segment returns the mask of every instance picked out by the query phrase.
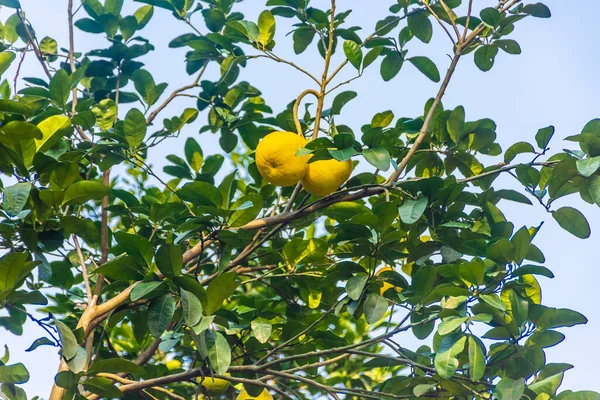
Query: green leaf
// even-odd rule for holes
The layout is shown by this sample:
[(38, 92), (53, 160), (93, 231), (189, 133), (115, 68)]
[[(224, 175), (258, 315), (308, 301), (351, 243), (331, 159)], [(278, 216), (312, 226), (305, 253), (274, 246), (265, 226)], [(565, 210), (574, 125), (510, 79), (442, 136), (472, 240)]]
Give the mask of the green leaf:
[(408, 19), (408, 27), (413, 34), (419, 39), (425, 43), (429, 43), (432, 37), (433, 31), (432, 23), (427, 16), (423, 13), (417, 13), (415, 14), (409, 14)]
[(136, 281), (144, 278), (144, 271), (135, 260), (135, 258), (125, 254), (122, 254), (108, 261), (93, 272), (93, 274), (100, 274), (104, 275), (110, 279), (125, 281), (135, 280)]
[(569, 309), (559, 309), (547, 307), (545, 309), (536, 322), (537, 327), (541, 329), (550, 329), (564, 327), (571, 327), (576, 325), (585, 324), (588, 322), (587, 318), (580, 313)]
[(136, 301), (142, 299), (147, 299), (154, 298), (163, 293), (163, 287), (162, 282), (158, 281), (154, 281), (152, 282), (141, 282), (134, 286), (130, 293), (130, 301)]
[(224, 375), (229, 367), (231, 362), (231, 349), (225, 337), (221, 333), (208, 330), (205, 333), (206, 346), (208, 350), (208, 356), (211, 366), (216, 373), (220, 375)]
[(344, 52), (348, 60), (356, 69), (360, 71), (361, 66), (363, 57), (362, 50), (359, 44), (351, 40), (346, 40), (343, 45)]
[(491, 27), (497, 27), (499, 24), (502, 18), (499, 11), (496, 8), (492, 7), (488, 7), (480, 11), (480, 14), (481, 20)]
[(170, 244), (165, 244), (158, 248), (155, 257), (155, 261), (158, 268), (166, 277), (170, 277), (178, 275), (181, 275), (181, 270), (183, 266), (183, 255), (181, 249), (177, 246)]
[(419, 384), (413, 388), (413, 394), (417, 397), (419, 397), (428, 392), (437, 386), (436, 384)]
[(583, 176), (588, 177), (594, 174), (600, 167), (600, 156), (588, 158), (581, 160), (576, 160), (576, 166), (579, 173)]
[(590, 225), (585, 217), (581, 212), (574, 208), (566, 206), (552, 212), (553, 218), (558, 222), (561, 227), (578, 238), (585, 239), (591, 235)]
[(10, 215), (15, 216), (21, 212), (25, 207), (29, 198), (30, 193), (32, 188), (32, 184), (28, 182), (23, 182), (4, 188), (3, 197), (3, 205), (4, 211)]
[(512, 272), (512, 276), (515, 277), (526, 275), (541, 275), (549, 278), (553, 278), (554, 274), (547, 268), (541, 266), (531, 265), (525, 265)]
[(261, 317), (259, 317), (251, 322), (251, 328), (254, 336), (260, 343), (265, 344), (269, 339), (271, 335), (272, 329), (272, 324), (267, 320)]
[(486, 366), (485, 361), (485, 355), (482, 349), (482, 343), (474, 336), (470, 335), (468, 338), (469, 369), (469, 376), (472, 381), (478, 381), (482, 379), (485, 373)]
[(213, 185), (207, 182), (192, 182), (184, 185), (181, 189), (176, 192), (178, 197), (185, 201), (189, 201), (196, 205), (220, 207), (223, 203), (223, 199), (219, 190)]
[(485, 294), (481, 294), (480, 296), (479, 294), (479, 299), (491, 306), (501, 311), (506, 311), (506, 306), (499, 297), (495, 294), (491, 294), (487, 295)]
[(550, 18), (551, 16), (551, 12), (549, 8), (545, 5), (541, 3), (536, 3), (532, 4), (529, 4), (524, 7), (523, 6), (522, 12), (538, 18)]
[(136, 91), (140, 94), (148, 106), (155, 104), (162, 94), (167, 87), (166, 83), (156, 85), (152, 76), (148, 71), (142, 69), (138, 69), (133, 72), (132, 77)]
[(537, 144), (540, 149), (545, 150), (547, 147), (555, 131), (555, 127), (553, 126), (549, 126), (538, 130), (535, 137), (536, 141)]
[(387, 310), (388, 306), (388, 300), (380, 295), (372, 293), (368, 295), (365, 301), (364, 306), (364, 310), (366, 321), (371, 325), (372, 325), (381, 320), (384, 316)]
[(403, 63), (403, 59), (401, 54), (395, 51), (392, 51), (385, 56), (381, 64), (380, 71), (382, 77), (385, 82), (389, 81), (395, 77), (399, 72), (401, 68)]
[[(228, 225), (231, 227), (237, 227), (242, 226), (256, 218), (262, 209), (263, 205), (263, 200), (261, 196), (255, 193), (251, 193), (238, 199), (231, 207), (235, 211), (228, 220)], [(245, 206), (249, 203), (253, 204), (249, 207)]]
[(495, 389), (495, 393), (499, 400), (520, 400), (524, 392), (525, 387), (524, 383), (524, 379), (515, 380), (508, 378), (503, 378), (498, 383)]
[(76, 374), (82, 372), (85, 368), (87, 361), (87, 354), (85, 350), (81, 347), (77, 347), (75, 356), (67, 361), (67, 365), (70, 371)]
[(213, 280), (209, 285), (207, 291), (207, 303), (205, 309), (205, 315), (211, 315), (216, 311), (220, 309), (224, 301), (232, 295), (239, 283), (235, 282), (236, 272), (230, 272), (221, 275)]
[(116, 358), (112, 358), (110, 359), (102, 359), (94, 361), (90, 368), (86, 371), (90, 374), (101, 373), (110, 373), (114, 374), (119, 373), (144, 374), (144, 368), (129, 361), (124, 359)]
[(438, 327), (438, 334), (443, 336), (451, 333), (461, 326), (464, 323), (468, 320), (468, 317), (451, 317), (445, 319)]
[(113, 399), (117, 398), (121, 398), (123, 394), (115, 385), (112, 380), (104, 377), (93, 377), (85, 380), (82, 385), (84, 389), (99, 396), (103, 398), (109, 398)]
[(506, 52), (506, 53), (516, 55), (521, 54), (521, 49), (519, 45), (516, 41), (506, 39), (508, 40), (496, 40), (494, 43), (496, 46)]
[(511, 146), (507, 149), (504, 155), (504, 162), (509, 163), (514, 160), (517, 155), (525, 153), (534, 153), (535, 151), (532, 145), (526, 142), (517, 142)]
[(191, 138), (186, 139), (184, 150), (185, 156), (187, 161), (190, 166), (195, 172), (199, 172), (202, 167), (203, 161), (203, 152), (200, 146), (195, 139), (190, 137)]
[(183, 289), (180, 290), (181, 296), (181, 301), (184, 319), (188, 327), (193, 327), (199, 323), (202, 316), (202, 305), (199, 299), (194, 294)]
[(593, 200), (596, 204), (600, 206), (600, 176), (596, 175), (594, 175), (588, 178), (588, 189)]
[(439, 347), (434, 360), (435, 369), (436, 371), (442, 379), (447, 379), (451, 377), (459, 366), (459, 362), (457, 357), (464, 349), (467, 338), (464, 334), (455, 334), (453, 335), (445, 336), (440, 343)]
[(19, 0), (0, 0), (0, 5), (7, 6), (5, 7), (13, 8), (17, 9), (22, 8), (20, 3)]
[(378, 113), (372, 118), (371, 125), (372, 128), (384, 128), (390, 125), (393, 121), (394, 115), (392, 111), (388, 110), (383, 112)]
[(361, 296), (369, 277), (365, 274), (358, 274), (348, 280), (345, 287), (349, 297), (353, 300), (359, 300)]
[(537, 330), (526, 340), (526, 346), (531, 347), (536, 347), (545, 348), (552, 347), (565, 340), (565, 335), (560, 332), (551, 330), (547, 330), (541, 331)]
[(563, 397), (561, 397), (561, 400), (600, 400), (600, 394), (596, 392), (590, 391), (578, 391), (567, 394)]
[(383, 171), (387, 171), (390, 167), (391, 163), (391, 158), (388, 150), (382, 147), (378, 147), (376, 148), (363, 150), (363, 155), (366, 161), (378, 169)]
[(0, 53), (0, 77), (8, 69), (16, 57), (15, 53), (8, 51), (4, 51)]
[(151, 19), (153, 15), (154, 9), (153, 5), (144, 5), (134, 12), (134, 16), (137, 21), (137, 29), (140, 30), (144, 28)]
[(258, 42), (266, 48), (273, 39), (275, 35), (276, 27), (276, 22), (274, 17), (270, 10), (264, 10), (259, 16), (258, 22), (259, 34)]
[(54, 76), (50, 81), (49, 88), (50, 98), (62, 108), (64, 108), (70, 96), (71, 90), (69, 76), (65, 69), (60, 69)]
[(0, 300), (7, 296), (20, 286), (25, 278), (33, 270), (36, 265), (34, 262), (27, 262), (29, 254), (25, 252), (10, 252), (0, 257)]
[(80, 205), (92, 200), (99, 200), (106, 196), (110, 193), (110, 189), (101, 183), (94, 181), (79, 181), (68, 187), (63, 198), (63, 205)]
[(26, 352), (30, 352), (41, 346), (45, 345), (49, 345), (54, 346), (56, 345), (54, 341), (51, 340), (46, 337), (42, 337), (37, 339), (32, 343), (30, 347), (25, 350)]
[(485, 72), (490, 70), (494, 64), (495, 58), (498, 52), (498, 47), (492, 44), (493, 45), (484, 45), (478, 48), (475, 52), (474, 56), (474, 60), (476, 65), (480, 70)]
[(124, 249), (126, 253), (134, 258), (143, 265), (150, 266), (154, 255), (154, 249), (149, 240), (144, 237), (135, 234), (118, 231), (114, 235), (119, 245)]
[(313, 41), (316, 33), (312, 27), (308, 26), (301, 26), (293, 32), (293, 40), (294, 44), (293, 45), (295, 54), (300, 54), (304, 52)]
[(464, 134), (465, 126), (465, 110), (463, 106), (457, 106), (450, 114), (446, 123), (446, 126), (452, 140), (457, 143), (461, 140)]
[(70, 328), (66, 325), (60, 321), (56, 320), (55, 321), (61, 343), (61, 354), (67, 361), (75, 357), (77, 353), (79, 348), (76, 337)]
[(511, 306), (511, 310), (514, 320), (519, 328), (527, 321), (528, 317), (528, 312), (529, 304), (527, 300), (521, 297), (517, 294), (515, 290), (510, 289), (509, 297), (509, 301)]
[(428, 198), (424, 197), (417, 200), (408, 199), (404, 201), (403, 205), (399, 209), (400, 218), (404, 224), (412, 224), (418, 221), (426, 210), (428, 203)]
[(350, 101), (358, 96), (357, 92), (351, 91), (346, 91), (340, 93), (334, 98), (331, 109), (331, 115), (339, 115), (343, 107)]
[[(17, 364), (9, 365), (4, 365), (0, 366), (0, 383), (9, 384), (20, 384), (28, 382), (30, 377), (29, 373), (27, 369), (21, 362)], [(2, 3), (0, 0), (0, 4)]]
[(416, 56), (418, 57), (413, 57), (408, 59), (417, 69), (434, 82), (440, 82), (440, 75), (439, 71), (437, 67), (433, 61), (426, 57)]
[(0, 128), (1, 132), (7, 136), (11, 136), (14, 138), (18, 137), (20, 139), (36, 139), (40, 140), (43, 138), (43, 134), (41, 130), (35, 125), (28, 122), (20, 121), (10, 121)]
[(144, 141), (147, 130), (146, 120), (143, 113), (139, 110), (135, 108), (133, 108), (126, 114), (123, 127), (124, 131), (125, 139), (131, 148), (135, 148), (139, 147)]
[(148, 326), (150, 333), (153, 337), (158, 338), (167, 330), (174, 315), (176, 302), (174, 298), (169, 293), (152, 300), (148, 308)]
[(36, 139), (35, 141), (37, 152), (44, 152), (54, 146), (59, 139), (71, 131), (70, 121), (68, 117), (60, 115), (54, 115), (44, 120), (37, 125), (44, 136), (40, 139)]

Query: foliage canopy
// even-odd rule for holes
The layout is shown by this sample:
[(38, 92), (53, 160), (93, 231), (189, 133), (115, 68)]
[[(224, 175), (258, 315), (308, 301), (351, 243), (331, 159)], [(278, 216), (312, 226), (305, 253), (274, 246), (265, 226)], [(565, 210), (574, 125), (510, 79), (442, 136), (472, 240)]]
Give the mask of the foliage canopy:
[[(123, 15), (124, 0), (81, 0), (81, 12), (68, 0), (69, 43), (65, 48), (30, 25), (18, 0), (0, 0), (0, 6), (15, 9), (1, 30), (0, 74), (33, 51), (45, 74), (0, 83), (0, 250), (0, 327), (19, 336), (28, 317), (46, 331), (27, 351), (43, 346), (57, 346), (61, 363), (49, 399), (146, 398), (160, 399), (231, 398), (269, 393), (277, 399), (398, 399), (415, 397), (579, 400), (598, 399), (597, 393), (559, 390), (564, 374), (572, 365), (546, 362), (545, 350), (565, 340), (558, 329), (588, 322), (576, 311), (543, 305), (539, 277), (554, 278), (534, 240), (539, 229), (508, 221), (500, 208), (509, 201), (544, 207), (558, 225), (581, 239), (592, 233), (584, 215), (572, 206), (554, 207), (556, 199), (579, 195), (584, 202), (600, 204), (600, 120), (589, 121), (579, 134), (566, 138), (580, 147), (548, 155), (555, 128), (545, 126), (529, 139), (501, 149), (493, 119), (468, 120), (464, 106), (445, 107), (441, 101), (457, 65), (471, 54), (479, 70), (490, 71), (496, 57), (522, 52), (513, 32), (515, 25), (551, 15), (545, 4), (506, 0), (476, 10), (472, 0), (396, 0), (369, 35), (346, 21), (350, 13), (334, 0), (317, 6), (308, 0), (269, 0), (256, 22), (236, 11), (236, 0), (143, 0), (133, 15)], [(312, 139), (296, 153), (317, 160), (360, 161), (361, 166), (339, 190), (323, 197), (310, 196), (301, 186), (280, 188), (267, 183), (256, 167), (254, 152), (262, 137), (275, 130), (293, 131)], [(358, 129), (342, 124), (342, 107), (359, 96), (350, 86), (368, 68), (379, 68), (382, 80), (391, 81), (410, 64), (440, 86), (438, 93), (424, 105), (423, 115), (396, 117), (391, 110), (379, 112)], [(190, 32), (172, 39), (169, 48), (186, 48), (185, 64), (191, 83), (172, 92), (167, 82), (157, 82), (143, 59), (155, 47), (142, 35), (154, 13), (171, 13), (175, 24), (187, 24)], [(288, 105), (268, 105), (257, 87), (244, 80), (244, 67), (261, 58), (287, 65), (291, 71), (308, 76), (315, 83)], [(190, 134), (181, 153), (166, 156), (170, 164), (157, 175), (148, 159), (148, 152), (189, 131), (188, 124), (205, 117), (200, 133), (218, 142), (223, 152), (206, 157), (196, 134)], [(1, 392), (10, 400), (28, 399), (20, 385), (30, 378), (25, 364), (10, 364), (8, 351), (0, 361)], [(434, 33), (449, 36), (452, 57), (443, 74), (431, 59), (411, 52), (414, 42), (429, 43)], [(312, 51), (323, 59), (324, 72), (315, 74), (275, 54), (279, 46), (292, 46), (296, 54)], [(106, 37), (105, 47), (79, 54), (75, 41), (77, 30)], [(189, 107), (167, 117), (164, 110), (176, 97), (189, 97)], [(205, 383), (215, 378), (231, 382), (223, 394), (208, 393)], [(511, 174), (523, 189), (519, 191), (497, 185), (501, 174)], [(402, 345), (402, 335), (414, 335), (424, 344), (412, 350)], [(278, 25), (291, 28), (291, 38), (275, 44)], [(354, 69), (357, 76), (345, 82), (339, 79), (341, 69)], [(298, 114), (305, 96), (314, 96), (317, 102)], [(345, 56), (341, 65), (332, 65), (335, 51)]]

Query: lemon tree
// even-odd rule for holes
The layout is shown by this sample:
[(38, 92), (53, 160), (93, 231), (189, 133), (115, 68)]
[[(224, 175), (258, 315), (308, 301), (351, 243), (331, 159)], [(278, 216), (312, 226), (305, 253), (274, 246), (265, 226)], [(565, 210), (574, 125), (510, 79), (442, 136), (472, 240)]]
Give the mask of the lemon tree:
[[(552, 16), (548, 6), (531, 1), (387, 0), (390, 9), (375, 26), (354, 26), (347, 20), (353, 6), (359, 14), (370, 2), (287, 0), (251, 1), (259, 17), (251, 19), (239, 11), (242, 0), (90, 0), (57, 2), (67, 13), (68, 42), (57, 43), (50, 28), (32, 26), (27, 17), (37, 9), (24, 9), (18, 0), (0, 0), (2, 11), (12, 11), (0, 32), (0, 300), (2, 337), (36, 329), (39, 337), (29, 347), (33, 360), (40, 346), (55, 346), (57, 370), (47, 391), (49, 400), (114, 398), (191, 399), (361, 399), (448, 398), (598, 400), (596, 392), (562, 390), (561, 381), (572, 365), (548, 361), (545, 352), (565, 339), (562, 329), (588, 322), (578, 311), (543, 304), (543, 281), (555, 276), (545, 265), (544, 246), (535, 240), (544, 220), (533, 226), (509, 220), (504, 212), (509, 202), (547, 210), (548, 221), (585, 240), (592, 230), (577, 204), (600, 204), (600, 120), (582, 121), (580, 133), (562, 132), (567, 142), (556, 139), (553, 125), (522, 134), (522, 141), (502, 148), (492, 109), (488, 118), (470, 120), (468, 110), (443, 98), (458, 67), (473, 63), (482, 71), (493, 69), (495, 60), (521, 53), (516, 26)], [(368, 68), (390, 83), (413, 66), (437, 86), (420, 115), (398, 115), (401, 109), (360, 116), (363, 126), (351, 126), (344, 122), (343, 106), (352, 101), (369, 102), (369, 93), (360, 96), (351, 87)], [(248, 78), (247, 66), (264, 62), (276, 63), (290, 76), (304, 77), (311, 84), (301, 93), (289, 93), (288, 104), (270, 104)], [(28, 365), (12, 361), (8, 350), (0, 360), (0, 390), (4, 399), (30, 399), (21, 385), (30, 379)], [(158, 53), (166, 66), (184, 65), (190, 83), (178, 88), (159, 79), (149, 55)], [(439, 66), (420, 52), (435, 34), (447, 40), (449, 59)], [(151, 43), (145, 35), (153, 30), (168, 38), (168, 47)], [(316, 71), (302, 67), (304, 56), (319, 60), (323, 67)], [(40, 76), (25, 76), (20, 66), (35, 64)], [(279, 57), (281, 47), (299, 55), (294, 60)], [(157, 17), (171, 25), (152, 25)]]

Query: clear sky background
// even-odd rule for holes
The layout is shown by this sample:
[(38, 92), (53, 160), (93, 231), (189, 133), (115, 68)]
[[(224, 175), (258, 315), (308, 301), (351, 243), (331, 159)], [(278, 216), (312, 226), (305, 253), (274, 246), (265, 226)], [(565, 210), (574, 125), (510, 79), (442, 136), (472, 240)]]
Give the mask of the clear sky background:
[[(469, 121), (487, 117), (497, 121), (499, 140), (505, 150), (513, 142), (524, 140), (533, 142), (537, 129), (553, 124), (557, 130), (550, 152), (574, 147), (572, 143), (561, 141), (564, 137), (579, 133), (588, 120), (600, 116), (600, 45), (592, 27), (596, 27), (600, 4), (597, 0), (564, 1), (546, 0), (553, 13), (552, 19), (528, 18), (518, 24), (511, 37), (520, 43), (523, 53), (517, 57), (500, 52), (493, 70), (484, 74), (474, 66), (471, 54), (462, 59), (443, 101), (447, 109), (463, 104)], [(544, 305), (576, 309), (589, 318), (589, 324), (563, 330), (567, 337), (563, 343), (547, 352), (548, 362), (566, 362), (576, 366), (567, 373), (562, 389), (600, 391), (596, 361), (600, 356), (600, 349), (595, 343), (600, 332), (600, 309), (597, 305), (598, 259), (594, 256), (600, 239), (600, 209), (583, 202), (575, 196), (569, 196), (566, 202), (584, 212), (592, 226), (592, 237), (581, 241), (560, 228), (542, 207), (507, 203), (502, 205), (508, 219), (520, 225), (536, 226), (542, 221), (547, 221), (536, 238), (536, 243), (546, 255), (546, 265), (557, 276), (553, 280), (541, 277)], [(347, 105), (337, 123), (351, 126), (356, 132), (378, 112), (391, 109), (398, 118), (422, 116), (424, 103), (437, 92), (438, 84), (433, 83), (406, 63), (398, 76), (388, 84), (381, 80), (377, 64), (369, 67), (362, 78), (342, 89), (358, 91), (359, 97)], [(179, 34), (188, 32), (188, 28), (164, 10), (157, 9), (154, 18), (141, 33), (156, 46), (156, 51), (142, 59), (157, 82), (169, 82), (167, 93), (194, 80), (185, 73), (183, 51), (168, 49), (168, 42)], [(32, 374), (31, 381), (24, 386), (30, 396), (39, 395), (47, 398), (58, 363), (57, 349), (43, 346), (32, 353), (23, 352), (34, 340), (45, 333), (36, 324), (26, 323), (23, 337), (15, 337), (2, 329), (0, 333), (0, 345), (7, 344), (11, 352), (11, 363), (23, 362)], [(243, 72), (240, 79), (247, 80), (262, 91), (269, 105), (279, 111), (302, 91), (315, 84), (290, 67), (267, 60), (253, 60)], [(67, 47), (66, 0), (20, 0), (40, 38), (50, 36), (59, 41), (59, 47)], [(183, 141), (190, 136), (196, 137), (203, 147), (205, 155), (220, 152), (218, 137), (208, 133), (198, 134), (198, 128), (207, 120), (204, 113), (196, 123), (186, 128), (180, 139), (166, 142), (149, 157), (157, 172), (161, 172), (165, 154), (183, 155)], [(396, 1), (388, 0), (358, 1), (338, 0), (338, 10), (353, 8), (355, 12), (349, 18), (352, 24), (363, 26), (362, 38), (371, 33), (376, 21), (390, 14), (386, 9)], [(322, 74), (322, 60), (313, 49), (298, 57), (293, 54), (291, 39), (284, 36), (288, 27), (283, 21), (278, 28), (275, 51), (282, 58), (291, 59), (317, 75)], [(426, 46), (415, 40), (408, 46), (411, 55), (425, 55), (434, 60), (443, 75), (449, 63), (450, 42), (437, 25), (432, 43)], [(106, 44), (99, 35), (92, 35), (76, 30), (76, 50), (86, 51)], [(256, 20), (266, 0), (246, 0), (237, 7), (251, 20)], [(27, 57), (20, 76), (41, 76), (41, 70), (31, 53)], [(189, 97), (175, 102), (161, 114), (163, 118), (178, 114), (179, 107), (193, 106)], [(142, 4), (127, 0), (123, 15), (129, 15)], [(475, 0), (477, 8), (495, 5), (493, 0)], [(4, 22), (11, 12), (4, 7), (0, 12), (0, 20)], [(326, 8), (329, 2), (325, 0), (313, 0), (314, 6)], [(2, 76), (12, 84), (14, 66)], [(333, 65), (337, 66), (344, 56), (340, 50), (334, 58)], [(353, 77), (351, 68), (347, 68), (340, 79)], [(510, 179), (500, 178), (499, 184), (515, 186)], [(414, 342), (407, 336), (400, 339), (405, 346)], [(201, 26), (201, 17), (198, 13), (193, 19)], [(85, 16), (81, 10), (76, 19)]]

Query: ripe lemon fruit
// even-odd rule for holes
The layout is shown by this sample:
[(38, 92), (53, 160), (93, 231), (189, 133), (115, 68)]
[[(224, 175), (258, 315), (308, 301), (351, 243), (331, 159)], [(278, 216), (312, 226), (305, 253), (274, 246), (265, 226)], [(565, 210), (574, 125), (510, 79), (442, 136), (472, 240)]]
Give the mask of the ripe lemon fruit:
[[(386, 291), (391, 288), (394, 288), (395, 286), (385, 281), (380, 289), (380, 295), (383, 296)], [(394, 271), (393, 267), (387, 266), (378, 270), (375, 275), (377, 276), (384, 272), (389, 271)], [(403, 289), (399, 287), (396, 287), (396, 291), (399, 292)]]
[(253, 397), (249, 395), (247, 391), (244, 389), (240, 392), (236, 399), (237, 400), (273, 400), (273, 398), (270, 394), (266, 388), (256, 397)]
[[(201, 381), (201, 385), (208, 390), (209, 393), (214, 394), (221, 394), (225, 392), (229, 386), (230, 382), (224, 379), (218, 378), (214, 378), (207, 375), (202, 382), (202, 377), (197, 377), (197, 382), (200, 383)], [(225, 376), (230, 376), (230, 374), (226, 372)]]
[(302, 156), (296, 156), (296, 152), (301, 148), (305, 146), (307, 142), (305, 138), (295, 133), (283, 131), (275, 131), (265, 136), (259, 143), (257, 147), (255, 156), (256, 164), (260, 174), (270, 183), (277, 186), (291, 186), (297, 184), (304, 176), (306, 172), (306, 166), (310, 155)]
[(352, 171), (352, 164), (351, 160), (341, 162), (335, 159), (321, 160), (308, 164), (306, 174), (302, 180), (302, 184), (307, 191), (312, 194), (321, 197), (328, 195), (336, 191), (342, 184), (348, 180)]

